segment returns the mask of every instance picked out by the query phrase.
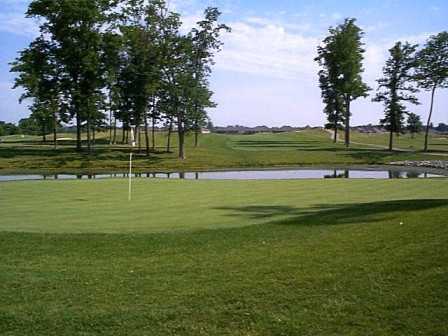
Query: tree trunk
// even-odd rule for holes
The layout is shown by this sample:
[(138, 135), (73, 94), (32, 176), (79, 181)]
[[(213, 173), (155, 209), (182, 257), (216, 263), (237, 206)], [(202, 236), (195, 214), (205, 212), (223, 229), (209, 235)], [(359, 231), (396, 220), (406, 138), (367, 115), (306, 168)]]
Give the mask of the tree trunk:
[(434, 86), (432, 90), (431, 98), (431, 102), (430, 111), (427, 124), (425, 135), (425, 139), (424, 150), (425, 152), (428, 151), (428, 146), (429, 134), (431, 122), (433, 111), (434, 104), (434, 100), (436, 88), (436, 86)]
[(76, 120), (77, 134), (76, 147), (77, 151), (81, 151), (82, 150), (81, 135), (82, 130), (81, 119), (78, 111), (76, 114)]
[(152, 148), (154, 152), (156, 148), (155, 128), (155, 124), (156, 120), (154, 116), (152, 118)]
[(338, 123), (339, 122), (335, 121), (334, 126), (334, 138), (333, 140), (335, 144), (337, 143), (338, 135)]
[(390, 133), (389, 142), (389, 151), (393, 151), (393, 132), (391, 129)]
[(199, 131), (197, 128), (195, 131), (195, 145), (196, 149), (198, 147), (199, 135)]
[(350, 97), (346, 97), (346, 109), (345, 128), (345, 146), (348, 148), (350, 145)]
[(145, 140), (146, 150), (146, 154), (149, 158), (150, 154), (149, 137), (148, 130), (148, 119), (146, 115), (145, 117), (145, 121), (144, 125), (145, 129)]
[(113, 126), (112, 117), (112, 111), (110, 108), (109, 115), (109, 143), (111, 146), (113, 141), (112, 136), (112, 130)]
[(45, 120), (42, 125), (42, 138), (44, 143), (46, 143), (46, 133)]
[(88, 117), (87, 124), (87, 142), (88, 150), (88, 154), (91, 154), (91, 124), (90, 117)]
[(57, 112), (53, 111), (53, 136), (54, 148), (56, 151), (57, 147), (57, 118), (56, 113)]
[(118, 118), (114, 117), (114, 124), (113, 129), (114, 127), (113, 134), (113, 144), (116, 144), (117, 132), (117, 119)]
[(122, 128), (122, 139), (121, 143), (123, 144), (125, 143), (126, 127), (127, 127), (126, 124), (123, 123)]
[(135, 141), (139, 142), (138, 143), (138, 152), (140, 153), (142, 148), (141, 143), (141, 138), (140, 125), (137, 125), (135, 129), (136, 134), (135, 135)]
[(168, 130), (167, 147), (167, 153), (170, 153), (171, 149), (171, 137), (173, 129), (173, 122), (174, 121), (170, 120), (169, 128)]
[(96, 143), (96, 129), (95, 124), (92, 128), (92, 147), (94, 150)]
[(179, 146), (179, 154), (178, 156), (180, 160), (184, 160), (186, 159), (185, 150), (185, 134), (183, 122), (179, 119), (178, 120), (178, 128)]

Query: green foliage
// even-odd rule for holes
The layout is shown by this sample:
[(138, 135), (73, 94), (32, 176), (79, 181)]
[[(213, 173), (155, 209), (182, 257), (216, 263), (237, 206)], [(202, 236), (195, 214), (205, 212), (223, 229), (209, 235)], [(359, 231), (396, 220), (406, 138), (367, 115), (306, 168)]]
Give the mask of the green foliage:
[[(55, 62), (60, 70), (57, 82), (58, 86), (58, 94), (63, 95), (63, 100), (67, 105), (64, 110), (70, 113), (70, 118), (75, 118), (78, 129), (77, 142), (77, 148), (81, 149), (80, 129), (83, 122), (87, 121), (87, 129), (89, 136), (92, 129), (98, 119), (102, 119), (103, 95), (101, 90), (104, 86), (103, 69), (101, 65), (101, 32), (108, 19), (107, 14), (115, 2), (104, 0), (63, 0), (59, 1), (35, 0), (30, 3), (27, 16), (41, 19), (41, 31), (44, 37), (52, 43)], [(63, 105), (59, 103), (56, 108), (63, 109)], [(91, 145), (89, 140), (88, 144), (89, 150)]]
[(416, 74), (416, 79), (420, 87), (431, 92), (431, 102), (428, 119), (425, 136), (425, 141), (424, 150), (427, 151), (428, 147), (429, 132), (431, 128), (431, 122), (434, 105), (435, 93), (438, 88), (444, 88), (448, 87), (448, 32), (444, 31), (434, 36), (431, 36), (425, 45), (423, 49), (418, 52), (416, 57), (418, 64)]
[(186, 35), (179, 34), (179, 27), (175, 25), (165, 32), (166, 47), (165, 62), (166, 69), (163, 73), (163, 82), (161, 90), (161, 106), (170, 106), (168, 118), (176, 123), (179, 137), (179, 158), (185, 159), (185, 134), (190, 130), (198, 131), (205, 125), (208, 118), (206, 109), (217, 106), (211, 99), (213, 93), (210, 91), (208, 79), (210, 75), (213, 62), (214, 53), (220, 50), (222, 43), (219, 38), (222, 31), (231, 31), (228, 27), (217, 22), (221, 14), (216, 8), (206, 8), (204, 15), (204, 20), (197, 23), (198, 28), (194, 28)]
[(423, 124), (421, 120), (420, 116), (417, 115), (413, 113), (409, 113), (408, 115), (407, 124), (407, 130), (414, 136), (415, 133), (419, 133), (421, 132), (423, 128)]
[(18, 73), (14, 88), (21, 87), (26, 91), (21, 96), (20, 101), (27, 99), (31, 99), (32, 103), (30, 108), (31, 112), (31, 116), (24, 123), (26, 124), (25, 128), (20, 127), (29, 134), (40, 134), (44, 136), (52, 130), (54, 133), (60, 119), (66, 119), (64, 104), (62, 100), (60, 81), (61, 70), (56, 59), (55, 43), (47, 40), (41, 35), (36, 40), (31, 43), (29, 47), (21, 52), (20, 56), (16, 61), (12, 63), (11, 71)]
[(15, 124), (11, 123), (7, 123), (3, 121), (0, 121), (0, 136), (6, 136), (18, 134), (19, 129), (18, 128)]
[(416, 57), (418, 64), (416, 74), (416, 78), (420, 87), (431, 91), (434, 87), (439, 88), (444, 88), (448, 87), (448, 32), (444, 31), (434, 36), (431, 36), (425, 45), (423, 49), (418, 52)]
[(32, 117), (28, 118), (24, 118), (19, 121), (18, 126), (20, 130), (21, 134), (28, 135), (45, 135), (43, 134), (42, 133), (42, 129), (49, 130), (52, 126), (51, 122), (46, 125), (46, 127), (42, 127), (42, 121)]
[(329, 28), (329, 35), (323, 40), (323, 44), (318, 47), (318, 57), (315, 59), (322, 68), (319, 74), (320, 86), (322, 90), (322, 96), (326, 105), (326, 112), (333, 123), (338, 123), (344, 120), (346, 131), (345, 140), (347, 147), (350, 143), (350, 115), (351, 117), (350, 102), (360, 97), (366, 97), (370, 89), (363, 81), (361, 76), (364, 71), (362, 63), (364, 58), (364, 45), (362, 41), (363, 33), (361, 29), (356, 25), (356, 19), (346, 19), (344, 23), (334, 28)]
[(390, 132), (390, 150), (392, 150), (393, 142), (393, 133), (403, 133), (404, 126), (405, 114), (409, 114), (405, 103), (418, 104), (418, 100), (414, 94), (419, 91), (413, 84), (415, 63), (415, 52), (418, 46), (405, 43), (397, 42), (389, 51), (391, 56), (386, 62), (383, 72), (384, 77), (378, 80), (378, 91), (373, 101), (379, 102), (383, 102), (385, 107), (385, 118), (381, 120), (381, 124)]
[(361, 75), (364, 71), (362, 63), (364, 57), (363, 55), (365, 51), (362, 43), (363, 32), (356, 24), (356, 19), (346, 19), (344, 23), (334, 28), (329, 28), (329, 36), (323, 40), (323, 46), (318, 47), (318, 56), (317, 60), (322, 67), (324, 67), (330, 82), (338, 93), (344, 96), (345, 99), (354, 100), (360, 97), (366, 97), (369, 89), (366, 84), (362, 81)]
[[(140, 0), (32, 0), (27, 11), (28, 17), (40, 19), (41, 36), (31, 43), (12, 66), (12, 71), (19, 73), (15, 85), (25, 87), (26, 93), (23, 98), (32, 98), (35, 105), (33, 109), (38, 114), (35, 119), (47, 121), (52, 117), (56, 129), (58, 121), (69, 122), (74, 119), (77, 127), (77, 149), (81, 149), (81, 127), (87, 128), (89, 153), (92, 146), (92, 132), (105, 124), (106, 111), (109, 115), (109, 128), (120, 122), (127, 131), (133, 126), (139, 131), (143, 124), (147, 133), (148, 117), (155, 121), (165, 119), (171, 124), (175, 121), (181, 134), (198, 127), (207, 120), (206, 109), (217, 106), (211, 101), (212, 93), (209, 89), (208, 77), (211, 72), (214, 54), (223, 45), (219, 38), (222, 30), (229, 31), (228, 27), (217, 22), (220, 16), (219, 10), (215, 8), (205, 9), (204, 17), (192, 31), (184, 35), (180, 30), (181, 24), (180, 15), (169, 11), (167, 3), (163, 0), (146, 1)], [(147, 155), (150, 156), (147, 136)], [(42, 119), (42, 114), (48, 112), (48, 116)]]
[(327, 129), (332, 129), (336, 131), (342, 126), (344, 122), (345, 108), (343, 98), (337, 91), (331, 83), (330, 78), (323, 69), (319, 74), (319, 79), (322, 97), (325, 105), (324, 112), (327, 116), (328, 123), (326, 126)]

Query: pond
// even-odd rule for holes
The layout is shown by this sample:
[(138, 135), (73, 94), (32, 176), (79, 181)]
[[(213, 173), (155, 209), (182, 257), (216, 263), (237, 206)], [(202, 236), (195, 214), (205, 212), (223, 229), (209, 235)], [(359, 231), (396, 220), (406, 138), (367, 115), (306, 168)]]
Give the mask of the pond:
[[(407, 168), (393, 168), (389, 167), (375, 168), (370, 167), (366, 168), (356, 168), (344, 169), (338, 168), (334, 169), (310, 168), (286, 169), (223, 171), (194, 172), (161, 173), (157, 172), (141, 173), (131, 174), (135, 178), (183, 179), (194, 180), (269, 180), (292, 179), (334, 179), (338, 178), (353, 179), (368, 179), (429, 178), (444, 177), (448, 176), (448, 171), (446, 173), (429, 169)], [(78, 175), (74, 174), (30, 175), (0, 175), (0, 182), (9, 181), (40, 180), (63, 180), (86, 179), (129, 178), (128, 173), (118, 173), (108, 174), (100, 173), (102, 174)]]

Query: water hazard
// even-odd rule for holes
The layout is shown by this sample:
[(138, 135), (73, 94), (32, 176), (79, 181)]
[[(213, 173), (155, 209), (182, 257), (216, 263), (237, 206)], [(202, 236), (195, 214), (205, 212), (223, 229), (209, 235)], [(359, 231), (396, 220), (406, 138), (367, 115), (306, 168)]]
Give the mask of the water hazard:
[[(339, 178), (344, 179), (392, 179), (427, 178), (446, 177), (448, 172), (445, 174), (428, 170), (404, 168), (399, 168), (387, 169), (383, 168), (347, 169), (320, 169), (302, 168), (300, 169), (263, 170), (223, 171), (194, 172), (160, 173), (156, 172), (131, 174), (135, 178), (181, 179), (194, 180), (270, 180), (293, 179), (334, 179)], [(129, 178), (129, 174), (121, 173), (106, 174), (102, 173), (100, 174), (57, 174), (37, 175), (0, 175), (0, 181), (50, 180), (67, 180), (84, 179), (88, 180), (118, 178)]]

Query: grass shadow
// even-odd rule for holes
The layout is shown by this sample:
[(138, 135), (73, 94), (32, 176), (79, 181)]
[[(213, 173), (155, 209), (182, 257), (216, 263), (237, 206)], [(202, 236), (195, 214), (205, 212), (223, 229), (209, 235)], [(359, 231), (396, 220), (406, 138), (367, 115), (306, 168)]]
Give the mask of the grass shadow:
[(261, 148), (266, 147), (278, 147), (295, 148), (315, 146), (321, 142), (314, 140), (293, 140), (295, 141), (289, 140), (241, 140), (239, 141), (234, 141), (233, 144), (236, 147)]
[(251, 219), (263, 221), (269, 224), (292, 225), (332, 225), (362, 223), (372, 223), (382, 221), (389, 218), (394, 218), (394, 214), (402, 212), (413, 211), (411, 212), (439, 208), (448, 206), (448, 199), (423, 199), (419, 200), (400, 200), (365, 203), (341, 204), (322, 204), (303, 209), (289, 206), (263, 206), (221, 207), (215, 209), (227, 212), (227, 216), (240, 217), (245, 217)]

